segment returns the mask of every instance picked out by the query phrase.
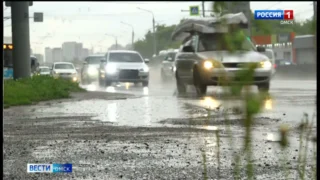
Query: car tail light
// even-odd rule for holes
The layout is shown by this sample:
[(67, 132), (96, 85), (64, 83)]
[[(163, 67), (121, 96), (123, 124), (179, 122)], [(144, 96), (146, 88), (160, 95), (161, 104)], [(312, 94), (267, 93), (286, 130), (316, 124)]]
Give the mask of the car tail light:
[(278, 67), (276, 66), (278, 65), (274, 64), (274, 68)]

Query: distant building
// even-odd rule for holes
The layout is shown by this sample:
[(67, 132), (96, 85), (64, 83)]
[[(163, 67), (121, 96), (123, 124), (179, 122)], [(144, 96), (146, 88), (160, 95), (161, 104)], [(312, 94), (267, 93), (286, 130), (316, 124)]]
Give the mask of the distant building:
[(85, 48), (83, 49), (82, 50), (82, 59), (80, 60), (84, 60), (87, 56), (88, 57), (90, 53), (89, 54), (89, 49)]
[(44, 63), (44, 58), (42, 54), (33, 54), (37, 59), (40, 64), (43, 63)]
[(59, 62), (63, 61), (63, 59), (62, 48), (53, 48), (52, 51), (52, 58), (53, 62)]
[(74, 61), (78, 61), (84, 58), (82, 55), (83, 44), (81, 43), (77, 43), (76, 45), (75, 54)]
[(296, 59), (295, 58), (295, 63), (298, 64), (316, 64), (316, 55), (315, 36), (313, 35), (303, 35), (301, 36), (295, 36), (294, 40), (293, 41), (293, 46)]
[(66, 61), (70, 62), (74, 60), (76, 56), (77, 42), (65, 42), (62, 44), (63, 60)]
[(4, 40), (3, 43), (7, 44), (11, 44), (12, 42), (12, 37), (8, 36), (4, 36)]
[(45, 49), (45, 62), (48, 63), (52, 63), (53, 62), (53, 58), (51, 57), (53, 57), (52, 50), (51, 48), (47, 47)]

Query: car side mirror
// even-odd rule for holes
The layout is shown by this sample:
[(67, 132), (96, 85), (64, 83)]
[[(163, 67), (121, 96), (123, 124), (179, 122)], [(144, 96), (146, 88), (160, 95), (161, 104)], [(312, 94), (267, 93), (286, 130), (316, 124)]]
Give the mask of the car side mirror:
[(193, 47), (194, 46), (184, 46), (182, 50), (184, 52), (195, 52), (195, 51)]
[(258, 53), (259, 52), (265, 52), (266, 51), (265, 47), (259, 46), (257, 48)]
[(144, 61), (145, 63), (149, 63), (149, 59), (145, 59)]
[(101, 59), (100, 62), (102, 63), (106, 63), (106, 60), (105, 59)]
[(84, 67), (86, 64), (87, 66), (87, 62), (83, 62)]

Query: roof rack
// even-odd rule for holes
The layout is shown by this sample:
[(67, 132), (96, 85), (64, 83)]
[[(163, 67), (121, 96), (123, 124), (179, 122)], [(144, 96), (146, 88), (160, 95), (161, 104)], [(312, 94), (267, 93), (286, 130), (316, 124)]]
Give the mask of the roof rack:
[(209, 33), (207, 34), (214, 33), (225, 33), (229, 31), (229, 26), (227, 25), (235, 25), (241, 28), (248, 28), (248, 20), (245, 15), (241, 12), (240, 13), (232, 14), (226, 14), (222, 16), (218, 17), (213, 17), (185, 19), (182, 23), (178, 25), (172, 35), (172, 40), (181, 40), (186, 41), (184, 40), (195, 33), (202, 33), (204, 34)]

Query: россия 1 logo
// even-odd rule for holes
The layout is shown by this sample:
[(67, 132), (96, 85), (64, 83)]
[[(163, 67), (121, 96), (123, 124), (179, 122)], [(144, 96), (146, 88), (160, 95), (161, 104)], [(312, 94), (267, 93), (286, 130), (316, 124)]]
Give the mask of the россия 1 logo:
[(258, 20), (281, 20), (280, 23), (283, 24), (293, 24), (294, 15), (294, 11), (292, 10), (255, 10), (254, 15), (255, 19)]

